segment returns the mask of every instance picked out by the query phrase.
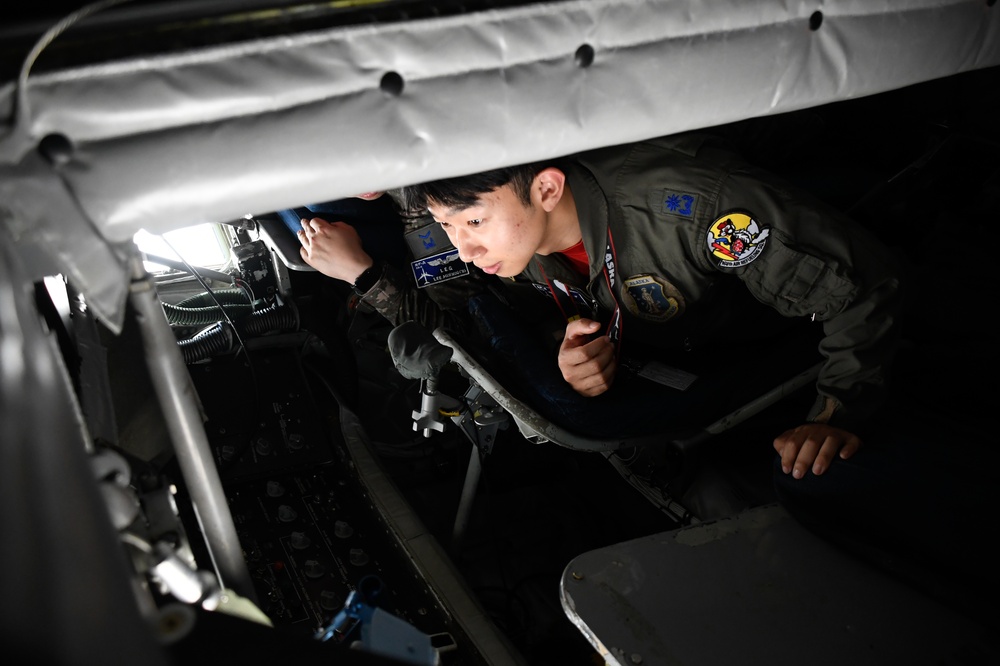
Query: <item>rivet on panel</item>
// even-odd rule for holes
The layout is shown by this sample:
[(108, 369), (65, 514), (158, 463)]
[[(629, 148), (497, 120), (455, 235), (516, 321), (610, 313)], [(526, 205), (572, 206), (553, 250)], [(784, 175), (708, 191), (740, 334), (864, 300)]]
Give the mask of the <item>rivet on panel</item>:
[(404, 81), (401, 75), (395, 72), (390, 71), (383, 76), (380, 82), (380, 87), (383, 92), (391, 96), (398, 96), (402, 93), (404, 86)]
[(72, 158), (74, 151), (74, 147), (70, 139), (63, 134), (57, 133), (51, 133), (42, 138), (38, 145), (38, 149), (41, 155), (51, 164), (55, 166), (63, 165), (69, 162)]

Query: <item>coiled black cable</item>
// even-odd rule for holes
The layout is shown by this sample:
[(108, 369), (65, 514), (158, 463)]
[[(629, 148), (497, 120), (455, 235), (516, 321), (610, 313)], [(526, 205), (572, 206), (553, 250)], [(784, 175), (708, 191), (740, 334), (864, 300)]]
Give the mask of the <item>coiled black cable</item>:
[(231, 350), (233, 346), (233, 336), (229, 324), (219, 321), (210, 327), (202, 330), (189, 339), (178, 341), (185, 363), (190, 364), (211, 356)]
[(283, 305), (275, 304), (264, 309), (256, 311), (235, 323), (242, 328), (240, 330), (252, 335), (262, 335), (268, 333), (294, 331), (299, 329), (298, 311), (291, 302)]
[[(217, 321), (210, 326), (200, 331), (190, 338), (178, 341), (186, 364), (190, 364), (221, 353), (226, 353), (232, 350), (235, 342), (232, 329), (227, 322)], [(279, 332), (298, 331), (299, 319), (297, 310), (291, 303), (283, 305), (276, 304), (264, 309), (246, 315), (233, 322), (241, 334), (248, 334), (256, 336)], [(219, 308), (214, 308), (217, 315)]]
[(246, 293), (243, 289), (235, 288), (230, 289), (217, 289), (210, 292), (203, 292), (187, 298), (175, 304), (177, 307), (186, 308), (196, 308), (214, 306), (217, 304), (212, 297), (213, 295), (217, 298), (219, 303), (225, 304), (249, 304), (250, 300)]
[[(163, 309), (170, 324), (184, 326), (199, 326), (208, 325), (219, 321), (221, 314), (219, 306), (215, 305), (204, 307), (183, 307), (162, 302)], [(253, 307), (250, 303), (222, 303), (222, 307), (230, 317), (242, 317), (252, 313)]]

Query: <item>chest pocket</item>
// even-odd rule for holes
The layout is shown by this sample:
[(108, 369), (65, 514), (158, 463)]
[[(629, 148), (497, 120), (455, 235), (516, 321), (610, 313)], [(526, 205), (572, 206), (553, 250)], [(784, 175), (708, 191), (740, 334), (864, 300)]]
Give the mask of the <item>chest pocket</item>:
[(761, 300), (787, 316), (802, 316), (815, 314), (817, 319), (823, 321), (841, 312), (852, 302), (859, 289), (854, 283), (837, 273), (834, 267), (819, 258), (796, 250), (779, 243), (772, 243), (767, 247), (766, 255), (748, 265), (740, 274), (750, 291)]

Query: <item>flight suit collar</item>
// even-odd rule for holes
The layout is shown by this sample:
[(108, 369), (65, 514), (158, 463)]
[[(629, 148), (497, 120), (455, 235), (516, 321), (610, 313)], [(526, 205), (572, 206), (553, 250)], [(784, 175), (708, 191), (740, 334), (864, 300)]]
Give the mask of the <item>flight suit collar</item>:
[(592, 173), (579, 163), (573, 163), (567, 170), (567, 181), (574, 198), (584, 245), (589, 259), (590, 271), (588, 282), (603, 273), (605, 265), (604, 258), (607, 242), (607, 232), (609, 221), (609, 214), (607, 198)]

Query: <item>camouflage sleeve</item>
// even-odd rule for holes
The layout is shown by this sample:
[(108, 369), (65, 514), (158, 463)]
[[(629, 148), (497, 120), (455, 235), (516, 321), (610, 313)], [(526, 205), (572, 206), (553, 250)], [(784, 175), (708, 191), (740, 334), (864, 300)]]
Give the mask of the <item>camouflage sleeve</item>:
[(381, 276), (371, 288), (361, 296), (362, 301), (374, 309), (394, 326), (409, 321), (417, 321), (430, 330), (443, 326), (455, 332), (466, 333), (470, 327), (465, 305), (471, 296), (485, 289), (485, 285), (472, 275), (455, 279), (419, 290), (412, 279), (394, 266), (386, 265)]

